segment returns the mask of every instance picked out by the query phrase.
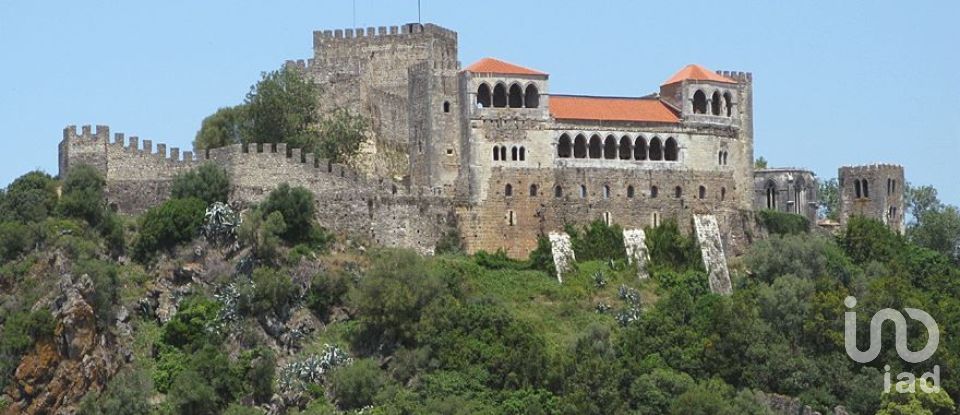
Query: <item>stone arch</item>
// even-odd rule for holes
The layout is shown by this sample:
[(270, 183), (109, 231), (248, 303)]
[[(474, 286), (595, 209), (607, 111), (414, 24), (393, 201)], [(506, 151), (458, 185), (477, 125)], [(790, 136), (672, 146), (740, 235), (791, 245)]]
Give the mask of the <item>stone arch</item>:
[(499, 108), (503, 108), (507, 106), (507, 91), (506, 87), (503, 83), (499, 83), (494, 87), (493, 94), (493, 107)]
[(657, 198), (659, 194), (659, 190), (657, 186), (651, 186), (650, 191), (650, 197), (653, 198)]
[(679, 151), (677, 141), (673, 137), (669, 137), (665, 142), (664, 151), (664, 159), (668, 161), (677, 161)]
[(513, 193), (513, 189), (512, 185), (508, 183), (508, 184), (505, 185), (504, 190), (504, 196), (507, 197), (512, 197)]
[(723, 151), (721, 150), (722, 151), (718, 151), (718, 165), (723, 165)]
[(444, 101), (443, 106), (443, 112), (445, 113), (449, 113), (450, 111), (451, 106), (449, 101)]
[(532, 197), (537, 197), (539, 192), (539, 190), (538, 185), (534, 184), (531, 184), (529, 188), (529, 196)]
[(607, 136), (604, 143), (603, 159), (617, 159), (617, 140), (612, 134)]
[(869, 182), (865, 179), (864, 179), (860, 182), (862, 182), (863, 196), (864, 198), (868, 198), (870, 197), (869, 190)]
[(520, 146), (519, 149), (519, 161), (525, 161), (525, 148), (524, 146)]
[(500, 151), (499, 146), (494, 146), (493, 149), (493, 161), (499, 161), (500, 159)]
[(650, 142), (648, 150), (649, 156), (648, 155), (649, 160), (655, 161), (659, 161), (663, 159), (663, 149), (661, 141), (659, 137), (654, 137)]
[(587, 196), (587, 188), (585, 185), (581, 184), (579, 188), (580, 192), (580, 197), (582, 198), (586, 198)]
[(501, 161), (507, 161), (507, 150), (506, 146), (500, 146), (500, 155)]
[(619, 146), (619, 158), (622, 160), (630, 160), (632, 156), (633, 150), (633, 146), (630, 137), (625, 135), (620, 139)]
[(702, 200), (706, 198), (706, 187), (702, 185), (700, 185), (698, 189), (698, 198)]
[(558, 141), (557, 154), (558, 158), (570, 158), (572, 155), (572, 143), (570, 137), (566, 134), (562, 134)]
[(563, 195), (563, 190), (561, 186), (560, 185), (556, 185), (554, 189), (554, 197), (557, 198), (561, 198)]
[(674, 190), (674, 197), (678, 199), (682, 197), (683, 191), (681, 186), (676, 186)]
[(723, 94), (725, 107), (726, 116), (728, 117), (732, 117), (733, 102), (732, 101), (732, 95), (730, 92), (726, 92)]
[(589, 144), (589, 158), (594, 159), (598, 159), (602, 157), (603, 147), (602, 141), (599, 135), (595, 134), (591, 136)]
[(775, 210), (777, 207), (777, 197), (778, 193), (777, 188), (775, 182), (771, 181), (768, 181), (765, 187), (766, 201), (766, 205), (767, 209)]
[(587, 142), (585, 136), (582, 134), (578, 134), (575, 139), (574, 142), (573, 154), (575, 158), (586, 158), (588, 153), (587, 148)]
[(511, 161), (516, 161), (519, 159), (518, 148), (517, 146), (512, 146), (511, 149)]
[(721, 95), (719, 91), (714, 91), (711, 98), (711, 111), (713, 115), (717, 116), (721, 115), (721, 109), (722, 105), (721, 100), (722, 100)]
[(488, 108), (492, 106), (492, 95), (491, 90), (489, 85), (485, 83), (481, 83), (478, 88), (477, 95), (477, 102), (481, 107)]
[(693, 96), (693, 114), (707, 114), (707, 101), (705, 93), (701, 90), (698, 89)]
[(523, 108), (523, 96), (524, 94), (522, 89), (518, 83), (512, 83), (509, 89), (509, 108)]
[(862, 192), (861, 183), (859, 179), (858, 179), (854, 181), (855, 193), (855, 197), (857, 198), (861, 198), (862, 196)]
[(531, 83), (526, 86), (524, 97), (524, 103), (526, 108), (539, 108), (539, 93), (538, 89), (535, 84)]
[(722, 158), (722, 164), (724, 165), (728, 165), (728, 153), (727, 151), (723, 151)]
[(610, 188), (609, 185), (604, 185), (602, 191), (603, 189), (603, 198), (605, 199), (609, 199), (611, 194)]
[(631, 199), (635, 197), (635, 190), (634, 186), (630, 185), (627, 188), (627, 198)]
[(646, 139), (642, 136), (637, 136), (634, 147), (634, 160), (647, 160), (647, 144)]

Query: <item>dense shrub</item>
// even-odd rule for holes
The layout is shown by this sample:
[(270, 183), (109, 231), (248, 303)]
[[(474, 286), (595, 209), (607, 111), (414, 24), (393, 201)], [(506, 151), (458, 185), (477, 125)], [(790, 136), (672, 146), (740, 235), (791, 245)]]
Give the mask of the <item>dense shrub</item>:
[(763, 226), (772, 234), (777, 234), (781, 235), (790, 234), (796, 234), (809, 232), (810, 228), (810, 222), (806, 217), (796, 214), (788, 213), (772, 210), (763, 210), (759, 212), (759, 218)]
[(316, 243), (321, 245), (326, 241), (322, 231), (316, 224), (314, 219), (315, 213), (314, 197), (308, 190), (302, 187), (291, 187), (284, 183), (270, 193), (260, 207), (263, 215), (268, 216), (274, 212), (280, 213), (286, 226), (280, 237), (290, 243)]
[(350, 410), (359, 409), (372, 404), (374, 398), (387, 381), (385, 374), (380, 370), (377, 362), (372, 359), (360, 359), (349, 365), (336, 369), (332, 374), (330, 382), (331, 391), (341, 409)]
[(682, 235), (675, 220), (666, 220), (659, 227), (645, 229), (647, 247), (651, 261), (651, 266), (664, 267), (681, 272), (690, 269), (701, 270), (702, 266), (700, 250), (694, 238)]
[(451, 226), (441, 237), (437, 242), (435, 246), (435, 254), (439, 255), (446, 254), (458, 254), (464, 251), (461, 235), (459, 229), (455, 226)]
[(19, 362), (21, 355), (29, 349), (38, 340), (48, 339), (53, 336), (55, 324), (52, 316), (47, 309), (33, 311), (18, 311), (8, 315), (3, 323), (2, 331), (0, 331), (0, 389), (5, 389), (13, 371)]
[(173, 382), (169, 393), (167, 394), (170, 405), (176, 415), (204, 415), (218, 413), (220, 404), (217, 394), (213, 387), (208, 384), (202, 375), (194, 370), (185, 370), (179, 374)]
[(215, 202), (227, 202), (231, 184), (226, 170), (212, 163), (207, 162), (195, 169), (177, 175), (172, 183), (171, 194), (172, 198), (197, 198), (209, 205)]
[(192, 296), (183, 300), (178, 311), (174, 316), (163, 328), (161, 336), (161, 341), (168, 345), (187, 350), (196, 350), (214, 338), (213, 334), (207, 329), (217, 316), (219, 305), (216, 301), (199, 296)]
[(892, 231), (879, 221), (859, 216), (854, 216), (848, 221), (846, 229), (839, 241), (845, 252), (855, 263), (860, 264), (870, 261), (885, 263), (892, 259), (902, 250), (904, 245), (901, 237)]
[(115, 255), (119, 255), (124, 249), (124, 237), (122, 223), (115, 213), (106, 206), (105, 189), (106, 183), (99, 171), (88, 165), (79, 165), (71, 168), (64, 181), (61, 198), (57, 206), (57, 213), (63, 217), (78, 219), (85, 221), (102, 235), (110, 251)]
[(595, 220), (583, 229), (579, 230), (570, 225), (565, 227), (566, 232), (570, 235), (572, 246), (578, 262), (594, 260), (625, 259), (626, 255), (622, 229), (619, 225), (608, 225), (600, 220)]
[(77, 275), (88, 275), (91, 279), (94, 285), (92, 298), (88, 299), (93, 307), (97, 322), (101, 327), (108, 328), (113, 322), (114, 314), (114, 307), (119, 298), (119, 283), (117, 266), (113, 263), (94, 259), (89, 259), (78, 262), (74, 270)]
[(509, 269), (520, 270), (525, 269), (528, 267), (526, 263), (509, 258), (503, 249), (499, 249), (492, 254), (482, 250), (475, 253), (474, 255), (474, 259), (477, 264), (488, 269)]
[(246, 374), (246, 380), (251, 386), (253, 397), (256, 402), (261, 403), (269, 402), (274, 393), (274, 380), (276, 376), (276, 367), (277, 361), (276, 356), (272, 350), (264, 348), (256, 350), (257, 356), (251, 361), (249, 369)]
[(141, 219), (140, 231), (139, 236), (134, 246), (134, 256), (139, 260), (144, 261), (148, 260), (160, 250), (170, 250), (177, 245), (191, 240), (197, 235), (202, 224), (206, 206), (200, 199), (191, 198), (187, 199), (171, 199), (162, 204), (147, 211)]
[(52, 214), (55, 208), (57, 201), (56, 181), (47, 174), (39, 171), (33, 171), (14, 180), (6, 189), (5, 196), (1, 199), (3, 203), (0, 207), (0, 220), (17, 221), (22, 223), (37, 222), (46, 218)]
[(260, 209), (252, 209), (244, 218), (238, 231), (238, 238), (241, 244), (250, 248), (252, 256), (262, 262), (272, 264), (277, 262), (278, 251), (281, 241), (281, 236), (285, 231), (287, 227), (281, 212), (273, 212), (265, 216)]
[(27, 226), (17, 222), (0, 222), (0, 260), (5, 262), (15, 258), (30, 248), (32, 239)]
[(342, 304), (349, 289), (348, 279), (340, 274), (320, 273), (314, 276), (311, 280), (310, 287), (306, 294), (306, 304), (318, 317), (323, 318), (328, 315), (332, 308)]
[(552, 245), (547, 236), (539, 235), (537, 239), (537, 248), (530, 253), (528, 260), (529, 268), (546, 272), (549, 276), (556, 276), (556, 268), (553, 260)]
[(271, 312), (278, 316), (285, 316), (289, 308), (299, 295), (298, 290), (293, 283), (290, 276), (271, 268), (263, 267), (254, 270), (252, 277), (253, 281), (252, 292), (242, 295), (241, 311), (248, 315), (255, 316), (261, 316)]
[(90, 392), (82, 402), (79, 411), (79, 415), (139, 415), (148, 413), (152, 410), (150, 402), (153, 386), (150, 378), (145, 371), (138, 368), (134, 367), (122, 370), (110, 380), (105, 389), (97, 396)]
[(766, 239), (755, 242), (745, 257), (745, 262), (754, 275), (769, 283), (781, 276), (791, 275), (804, 279), (813, 279), (826, 276), (848, 283), (860, 272), (845, 255), (832, 238), (805, 234), (780, 236), (772, 235)]

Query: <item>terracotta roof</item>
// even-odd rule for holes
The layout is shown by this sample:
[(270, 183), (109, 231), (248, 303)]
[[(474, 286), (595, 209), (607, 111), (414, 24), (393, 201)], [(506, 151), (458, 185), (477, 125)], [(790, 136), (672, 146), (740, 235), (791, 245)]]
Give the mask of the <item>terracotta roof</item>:
[(464, 69), (465, 72), (482, 73), (508, 74), (515, 75), (530, 75), (545, 76), (549, 74), (532, 69), (523, 67), (507, 62), (493, 58), (486, 57), (476, 62)]
[(551, 95), (549, 101), (551, 115), (557, 119), (604, 121), (655, 122), (664, 123), (678, 123), (679, 119), (676, 113), (658, 99), (636, 98), (602, 97)]
[(661, 85), (665, 85), (683, 81), (686, 80), (692, 80), (709, 81), (727, 83), (737, 83), (735, 80), (722, 76), (702, 66), (694, 64), (690, 64), (680, 70)]

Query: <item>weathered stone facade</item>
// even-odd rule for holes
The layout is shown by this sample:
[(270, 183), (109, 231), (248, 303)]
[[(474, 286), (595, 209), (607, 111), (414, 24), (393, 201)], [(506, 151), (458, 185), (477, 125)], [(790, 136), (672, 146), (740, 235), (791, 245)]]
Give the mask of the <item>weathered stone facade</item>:
[(905, 231), (904, 215), (905, 211), (905, 199), (904, 195), (905, 181), (904, 170), (902, 166), (890, 164), (872, 164), (874, 165), (840, 167), (838, 171), (838, 181), (840, 193), (840, 223), (843, 227), (852, 216), (864, 216), (880, 220), (892, 230), (901, 233)]
[(797, 214), (804, 216), (812, 223), (816, 223), (818, 207), (818, 184), (815, 176), (810, 170), (791, 168), (773, 168), (771, 169), (757, 169), (754, 174), (754, 205), (757, 210), (768, 209)]
[[(630, 229), (642, 229), (675, 218), (686, 233), (693, 230), (694, 215), (709, 214), (716, 217), (724, 250), (736, 255), (750, 239), (746, 218), (759, 202), (757, 180), (772, 180), (784, 189), (780, 206), (789, 206), (792, 199), (785, 189), (802, 181), (807, 197), (794, 204), (806, 215), (815, 215), (815, 178), (805, 171), (753, 171), (752, 74), (740, 72), (710, 71), (695, 65), (687, 66), (659, 87), (659, 92), (636, 98), (575, 96), (551, 94), (548, 74), (488, 58), (462, 70), (457, 59), (457, 33), (434, 25), (409, 24), (405, 26), (314, 32), (314, 58), (286, 63), (300, 68), (322, 86), (324, 112), (342, 106), (370, 117), (373, 123), (373, 163), (358, 172), (282, 145), (229, 146), (196, 154), (158, 144), (118, 134), (111, 141), (108, 127), (66, 128), (60, 147), (60, 174), (79, 163), (92, 164), (106, 175), (110, 203), (121, 213), (138, 213), (167, 199), (173, 177), (208, 161), (227, 169), (233, 184), (232, 199), (244, 203), (257, 202), (281, 182), (304, 187), (315, 193), (319, 222), (328, 228), (360, 235), (374, 243), (432, 251), (437, 239), (451, 226), (457, 226), (468, 252), (504, 250), (510, 257), (525, 258), (536, 246), (537, 237), (562, 230), (566, 224), (583, 225), (598, 219)], [(867, 209), (862, 202), (851, 203), (865, 213), (887, 209), (888, 203)]]

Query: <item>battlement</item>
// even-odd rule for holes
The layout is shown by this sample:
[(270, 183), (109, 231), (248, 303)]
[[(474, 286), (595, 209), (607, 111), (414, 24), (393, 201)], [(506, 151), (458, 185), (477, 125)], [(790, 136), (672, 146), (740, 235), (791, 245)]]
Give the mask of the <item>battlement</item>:
[(717, 70), (716, 73), (722, 76), (744, 83), (752, 83), (752, 73), (748, 72), (732, 71), (727, 71)]
[(460, 61), (423, 61), (409, 67), (409, 72), (420, 72), (432, 70), (454, 70), (459, 71), (461, 66)]
[(290, 68), (294, 68), (298, 69), (302, 71), (307, 71), (314, 66), (314, 59), (307, 59), (289, 60), (285, 61), (285, 67)]
[(873, 163), (866, 165), (851, 165), (841, 166), (839, 170), (841, 174), (858, 173), (888, 171), (893, 170), (903, 172), (903, 165), (887, 163)]
[(93, 133), (90, 125), (83, 125), (81, 128), (82, 133), (78, 134), (76, 125), (71, 125), (64, 128), (63, 133), (63, 137), (64, 141), (75, 141), (79, 140), (90, 141), (101, 141), (105, 142), (109, 139), (110, 131), (108, 126), (102, 125), (97, 125), (96, 128), (95, 133)]
[(401, 26), (385, 26), (361, 28), (353, 28), (330, 30), (319, 30), (313, 32), (314, 42), (314, 48), (318, 47), (322, 44), (333, 42), (349, 42), (361, 39), (373, 40), (424, 35), (434, 35), (454, 40), (456, 40), (457, 36), (456, 32), (434, 24), (430, 24), (408, 23)]

